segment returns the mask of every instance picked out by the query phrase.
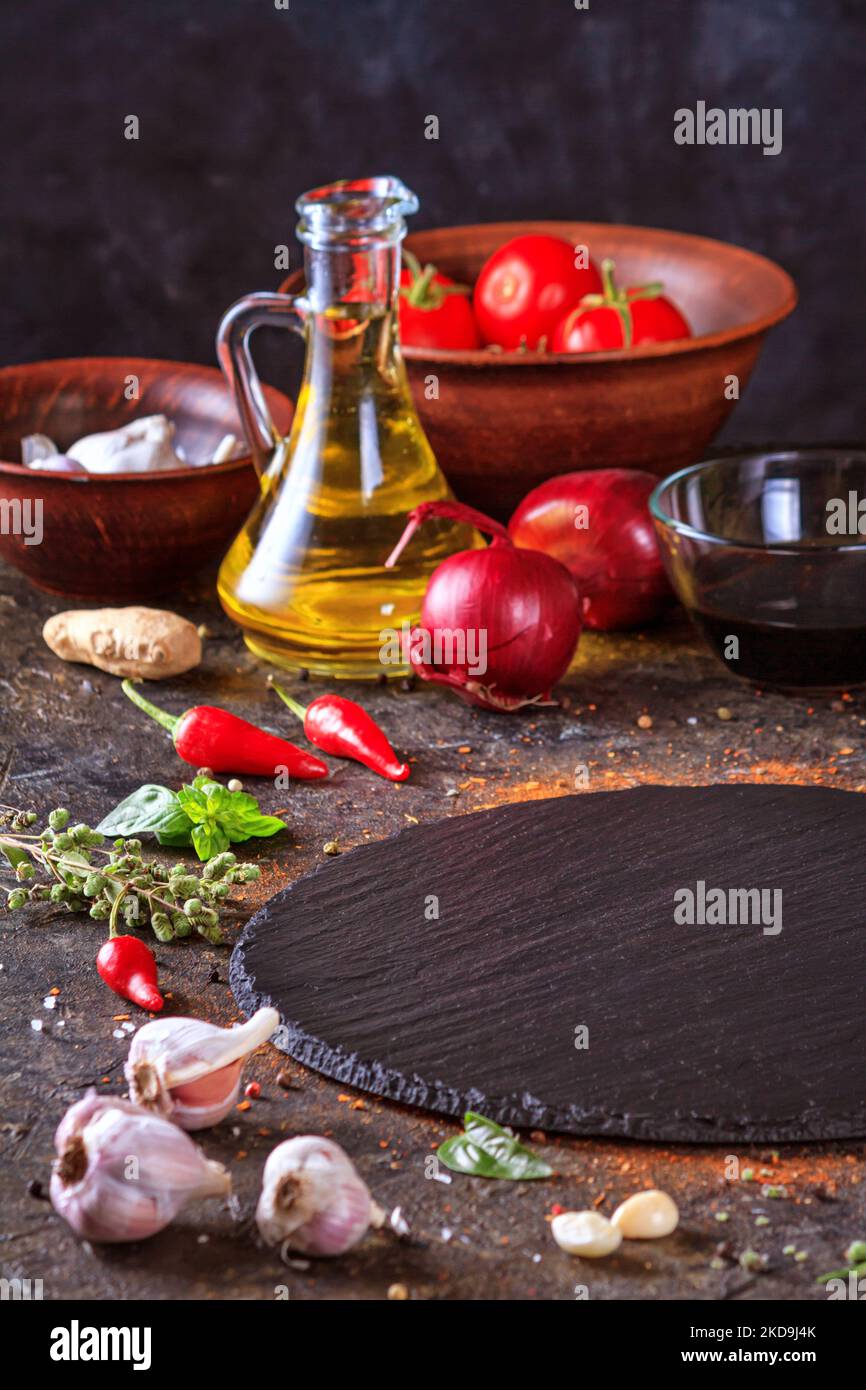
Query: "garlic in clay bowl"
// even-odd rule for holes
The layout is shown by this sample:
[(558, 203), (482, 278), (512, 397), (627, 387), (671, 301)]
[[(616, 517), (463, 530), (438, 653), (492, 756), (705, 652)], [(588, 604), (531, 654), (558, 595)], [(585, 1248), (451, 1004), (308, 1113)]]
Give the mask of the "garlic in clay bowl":
[(191, 1199), (229, 1195), (232, 1179), (222, 1164), (208, 1159), (183, 1131), (169, 1121), (118, 1097), (100, 1096), (93, 1090), (68, 1110), (55, 1133), (56, 1158), (49, 1186), (52, 1205), (81, 1239), (104, 1243), (118, 1243), (145, 1239), (164, 1229)]
[(230, 1112), (238, 1098), (242, 1068), (248, 1055), (272, 1036), (279, 1023), (279, 1015), (274, 1008), (262, 1008), (244, 1024), (227, 1029), (192, 1018), (167, 1017), (155, 1019), (138, 1030), (133, 1039), (125, 1067), (131, 1101), (165, 1116), (186, 1130), (197, 1130), (217, 1124)]
[(135, 419), (116, 429), (94, 433), (80, 438), (62, 454), (51, 438), (43, 434), (26, 435), (21, 442), (22, 460), (26, 467), (41, 471), (80, 472), (93, 474), (136, 473), (183, 469), (194, 463), (200, 466), (221, 462), (234, 456), (238, 450), (238, 442), (232, 434), (224, 436), (212, 457), (204, 460), (188, 460), (182, 446), (175, 442), (175, 425), (165, 415), (153, 415)]
[(256, 1212), (256, 1220), (261, 1236), (269, 1246), (284, 1245), (286, 1249), (316, 1256), (336, 1256), (344, 1253), (360, 1241), (371, 1225), (381, 1225), (382, 1214), (348, 1156), (336, 1143), (320, 1136), (306, 1135), (282, 1142), (270, 1155), (264, 1168), (262, 1189)]

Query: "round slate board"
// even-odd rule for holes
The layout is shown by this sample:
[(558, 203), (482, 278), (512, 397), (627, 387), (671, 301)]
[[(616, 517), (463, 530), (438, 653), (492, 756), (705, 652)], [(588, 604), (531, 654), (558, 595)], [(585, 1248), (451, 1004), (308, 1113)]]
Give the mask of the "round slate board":
[[(821, 788), (728, 785), (696, 788), (654, 786), (523, 803), (412, 828), (332, 860), (275, 896), (249, 922), (233, 955), (230, 981), (243, 1010), (274, 1004), (285, 1021), (277, 1042), (296, 1059), (348, 1085), (454, 1116), (471, 1107), (501, 1122), (581, 1134), (611, 1134), (667, 1141), (774, 1141), (866, 1135), (866, 796)], [(680, 922), (688, 888), (699, 910), (700, 883), (721, 893), (736, 923)], [(730, 889), (766, 890), (761, 919), (757, 899), (730, 899)]]

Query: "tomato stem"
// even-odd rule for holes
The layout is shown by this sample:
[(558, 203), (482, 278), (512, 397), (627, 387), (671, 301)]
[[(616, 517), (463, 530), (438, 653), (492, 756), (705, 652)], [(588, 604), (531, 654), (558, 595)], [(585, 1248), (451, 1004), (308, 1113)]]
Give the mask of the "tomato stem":
[(461, 284), (445, 285), (437, 284), (435, 278), (439, 271), (435, 264), (429, 262), (422, 268), (420, 261), (410, 250), (404, 248), (402, 253), (405, 264), (410, 274), (410, 285), (402, 287), (400, 292), (413, 308), (429, 311), (439, 309), (446, 298), (453, 294), (471, 294), (470, 287)]
[(579, 307), (586, 310), (604, 307), (610, 308), (617, 313), (622, 326), (624, 346), (630, 349), (633, 339), (633, 322), (630, 305), (633, 301), (657, 298), (663, 293), (663, 282), (650, 282), (632, 289), (624, 290), (618, 287), (615, 280), (615, 261), (606, 257), (602, 262), (602, 280), (603, 292), (584, 296)]

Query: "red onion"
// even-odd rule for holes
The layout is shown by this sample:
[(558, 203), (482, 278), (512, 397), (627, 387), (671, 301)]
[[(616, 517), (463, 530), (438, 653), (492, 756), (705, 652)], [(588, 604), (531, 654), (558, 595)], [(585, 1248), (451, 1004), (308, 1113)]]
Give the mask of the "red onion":
[(515, 545), (542, 551), (566, 565), (583, 594), (583, 620), (588, 628), (606, 630), (634, 627), (655, 618), (671, 596), (649, 511), (648, 498), (658, 480), (648, 472), (625, 469), (604, 469), (570, 473), (550, 479), (529, 493), (512, 516), (508, 530)]
[(435, 569), (428, 584), (419, 626), (411, 631), (408, 656), (414, 670), (425, 679), (447, 685), (469, 702), (493, 710), (510, 711), (549, 700), (550, 688), (565, 674), (574, 655), (581, 629), (580, 591), (566, 568), (554, 559), (533, 549), (516, 549), (503, 526), (471, 508), (455, 501), (421, 503), (409, 513), (406, 530), (385, 565), (392, 567), (419, 525), (432, 516), (467, 522), (494, 537), (489, 547), (452, 554)]

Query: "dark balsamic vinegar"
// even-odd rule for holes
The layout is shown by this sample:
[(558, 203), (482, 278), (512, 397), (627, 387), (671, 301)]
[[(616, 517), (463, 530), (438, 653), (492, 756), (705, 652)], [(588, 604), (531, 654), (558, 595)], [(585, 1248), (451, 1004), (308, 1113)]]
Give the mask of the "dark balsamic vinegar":
[[(866, 577), (823, 564), (820, 552), (813, 561), (802, 556), (798, 567), (796, 588), (790, 585), (791, 569), (766, 554), (745, 559), (741, 556), (711, 555), (702, 557), (695, 570), (694, 603), (687, 605), (690, 616), (726, 669), (756, 683), (786, 688), (835, 689), (866, 683), (866, 623), (864, 619), (863, 585)], [(732, 636), (738, 640), (738, 655), (730, 655)]]

